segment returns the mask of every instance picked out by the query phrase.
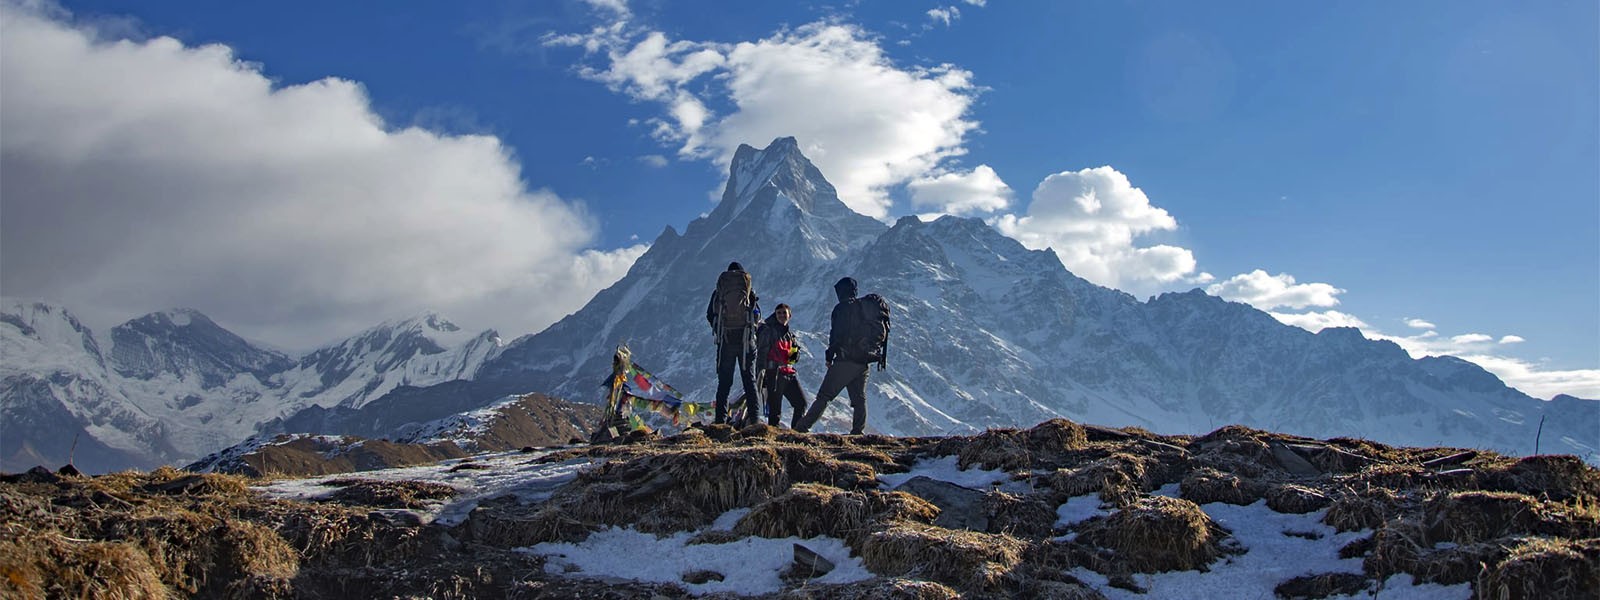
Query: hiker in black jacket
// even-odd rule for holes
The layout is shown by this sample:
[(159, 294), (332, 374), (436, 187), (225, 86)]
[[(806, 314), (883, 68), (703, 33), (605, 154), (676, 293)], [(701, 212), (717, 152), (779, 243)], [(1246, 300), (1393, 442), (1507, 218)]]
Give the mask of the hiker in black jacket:
[(721, 424), (728, 421), (727, 399), (731, 389), (734, 366), (738, 365), (746, 402), (746, 422), (732, 424), (738, 428), (758, 421), (760, 408), (755, 405), (756, 394), (752, 370), (752, 356), (754, 352), (754, 329), (759, 317), (758, 297), (754, 294), (750, 276), (738, 262), (732, 262), (720, 276), (707, 308), (706, 317), (717, 343), (717, 367), (718, 383), (714, 407), (714, 423)]
[[(853, 413), (851, 435), (863, 434), (867, 416), (865, 389), (870, 363), (878, 363), (880, 370), (886, 368), (886, 355), (888, 324), (887, 308), (875, 294), (862, 299), (855, 298), (859, 287), (854, 279), (846, 277), (837, 282), (834, 287), (838, 301), (832, 312), (829, 345), (825, 355), (828, 368), (813, 404), (794, 429), (805, 433), (820, 419), (828, 404), (842, 390), (848, 391)], [(882, 305), (882, 315), (869, 322), (864, 316), (864, 301), (872, 299), (874, 313)]]
[(803, 392), (797, 380), (794, 365), (798, 359), (800, 347), (795, 335), (789, 326), (791, 311), (787, 304), (778, 304), (772, 313), (758, 329), (756, 347), (762, 366), (759, 372), (764, 374), (762, 385), (766, 392), (767, 424), (774, 427), (778, 426), (781, 418), (781, 400), (787, 398), (792, 408), (791, 428), (798, 427), (801, 418), (807, 407)]

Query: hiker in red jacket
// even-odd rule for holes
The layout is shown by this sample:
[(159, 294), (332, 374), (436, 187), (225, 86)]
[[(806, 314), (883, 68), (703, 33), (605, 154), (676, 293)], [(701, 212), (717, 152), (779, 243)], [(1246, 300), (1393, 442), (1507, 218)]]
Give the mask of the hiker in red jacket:
[(781, 399), (786, 398), (791, 406), (791, 428), (797, 427), (806, 407), (806, 399), (796, 377), (796, 371), (793, 365), (798, 361), (800, 347), (795, 335), (789, 326), (792, 311), (787, 304), (778, 304), (771, 315), (758, 329), (756, 347), (763, 365), (759, 372), (764, 373), (763, 387), (766, 391), (767, 422), (769, 426), (778, 426), (781, 418)]

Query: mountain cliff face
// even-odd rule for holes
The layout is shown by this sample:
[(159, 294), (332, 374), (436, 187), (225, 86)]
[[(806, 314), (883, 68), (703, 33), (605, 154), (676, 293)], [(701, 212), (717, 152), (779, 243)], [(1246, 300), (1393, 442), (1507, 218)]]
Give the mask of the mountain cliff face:
[(499, 349), (499, 337), (491, 330), (473, 336), (433, 313), (383, 324), (295, 360), (279, 352), (261, 348), (224, 329), (196, 310), (183, 309), (153, 313), (110, 329), (110, 349), (65, 309), (47, 304), (7, 300), (0, 312), (0, 401), (0, 468), (17, 471), (36, 464), (65, 464), (70, 455), (80, 469), (93, 472), (185, 461), (239, 442), (268, 424), (310, 407), (359, 406), (404, 385), (430, 385), (470, 376), (484, 359)]
[[(1057, 416), (1105, 425), (1135, 425), (1161, 432), (1204, 432), (1232, 423), (1321, 437), (1350, 436), (1404, 444), (1456, 444), (1529, 454), (1539, 434), (1543, 450), (1591, 455), (1599, 445), (1592, 420), (1547, 420), (1541, 435), (1535, 427), (1547, 410), (1575, 411), (1516, 392), (1477, 366), (1452, 357), (1414, 360), (1392, 343), (1365, 339), (1355, 329), (1333, 328), (1315, 334), (1280, 323), (1258, 309), (1195, 292), (1165, 294), (1147, 301), (1089, 283), (1067, 271), (1049, 251), (1031, 251), (978, 220), (947, 216), (928, 223), (908, 216), (889, 227), (850, 211), (790, 138), (780, 138), (763, 150), (743, 147), (737, 152), (720, 206), (679, 234), (669, 227), (620, 282), (601, 292), (583, 309), (538, 334), (519, 338), (482, 366), (475, 379), (485, 398), (522, 388), (577, 399), (596, 398), (616, 343), (628, 342), (638, 362), (690, 396), (707, 399), (714, 393), (713, 338), (702, 317), (716, 276), (732, 260), (751, 271), (763, 309), (788, 302), (807, 352), (799, 368), (802, 385), (811, 393), (820, 381), (834, 281), (846, 275), (889, 300), (895, 313), (888, 369), (869, 378), (870, 429), (896, 434), (944, 434), (995, 426), (1026, 425)], [(832, 419), (844, 419), (848, 403), (838, 401)]]

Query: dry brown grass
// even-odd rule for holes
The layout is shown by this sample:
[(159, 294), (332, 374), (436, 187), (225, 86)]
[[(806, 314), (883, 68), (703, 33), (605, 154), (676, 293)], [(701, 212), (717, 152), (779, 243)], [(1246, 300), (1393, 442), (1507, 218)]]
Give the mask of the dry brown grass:
[(1048, 503), (1035, 496), (1020, 496), (996, 490), (986, 493), (983, 499), (984, 510), (988, 517), (988, 532), (993, 533), (1002, 533), (1019, 537), (1036, 539), (1050, 537), (1057, 515), (1055, 511), (1056, 503)]
[(1600, 519), (1561, 503), (1542, 501), (1522, 493), (1471, 491), (1442, 494), (1429, 501), (1425, 506), (1429, 539), (1434, 541), (1445, 540), (1460, 544), (1465, 544), (1524, 534), (1548, 535), (1577, 539), (1600, 536)]
[(1193, 502), (1181, 499), (1154, 496), (1144, 498), (1104, 519), (1089, 523), (1078, 538), (1086, 543), (1112, 550), (1120, 561), (1133, 572), (1155, 572), (1202, 569), (1222, 554), (1219, 543), (1226, 534)]
[(414, 509), (426, 507), (430, 501), (443, 500), (455, 496), (459, 491), (448, 485), (438, 483), (417, 481), (387, 481), (356, 479), (341, 479), (327, 482), (326, 485), (343, 487), (327, 497), (326, 501), (348, 505)]
[(807, 538), (824, 535), (841, 539), (858, 549), (862, 541), (870, 532), (900, 522), (930, 523), (938, 514), (938, 508), (922, 499), (904, 492), (848, 491), (824, 485), (803, 483), (794, 485), (785, 493), (758, 505), (734, 526), (734, 533), (772, 538), (793, 537)]
[(1366, 572), (1380, 580), (1396, 573), (1411, 573), (1418, 581), (1451, 585), (1473, 581), (1485, 572), (1488, 565), (1496, 564), (1506, 556), (1507, 549), (1499, 543), (1481, 543), (1443, 548), (1436, 548), (1429, 544), (1423, 526), (1413, 521), (1402, 520), (1390, 522), (1373, 535), (1373, 546), (1362, 562)]
[(1028, 448), (1026, 435), (1020, 430), (1012, 428), (991, 429), (963, 441), (956, 452), (959, 468), (964, 470), (976, 466), (984, 469), (1009, 471), (1028, 467), (1031, 462), (1031, 454)]
[(1026, 431), (1027, 447), (1032, 454), (1045, 456), (1062, 454), (1069, 451), (1080, 450), (1086, 447), (1088, 443), (1086, 432), (1082, 426), (1066, 419), (1057, 418), (1042, 422)]
[(1287, 484), (1269, 486), (1265, 495), (1268, 507), (1275, 511), (1283, 513), (1302, 514), (1312, 512), (1328, 506), (1333, 502), (1323, 493), (1315, 489), (1303, 485)]
[(1400, 517), (1404, 500), (1392, 490), (1381, 488), (1372, 488), (1362, 493), (1344, 493), (1335, 498), (1321, 521), (1341, 532), (1377, 528), (1389, 520)]
[(177, 596), (164, 585), (150, 556), (134, 544), (76, 539), (51, 532), (25, 534), (0, 540), (0, 589), (5, 597), (33, 599), (54, 598), (114, 598), (163, 600)]
[(1251, 504), (1263, 498), (1266, 492), (1266, 486), (1254, 480), (1209, 468), (1202, 468), (1191, 472), (1180, 483), (1181, 497), (1196, 504), (1205, 504), (1217, 502), (1239, 505)]
[(1154, 457), (1126, 452), (1116, 452), (1077, 468), (1057, 470), (1047, 477), (1047, 482), (1057, 493), (1056, 501), (1063, 501), (1068, 498), (1089, 493), (1098, 493), (1102, 499), (1118, 506), (1125, 506), (1137, 500), (1143, 492), (1155, 489), (1169, 476), (1170, 471)]
[(1600, 589), (1600, 539), (1568, 540), (1540, 539), (1526, 539), (1511, 549), (1508, 557), (1490, 570), (1476, 585), (1475, 598), (1499, 600), (1570, 599), (1591, 599)]
[(1499, 491), (1517, 492), (1561, 502), (1582, 502), (1593, 503), (1600, 500), (1600, 470), (1586, 464), (1576, 457), (1568, 455), (1537, 455), (1510, 461), (1502, 461), (1486, 469), (1483, 475), (1485, 482), (1484, 488)]
[(999, 591), (1011, 573), (1021, 562), (1025, 546), (1023, 542), (1009, 536), (948, 529), (918, 524), (900, 524), (886, 530), (873, 533), (864, 541), (860, 552), (866, 567), (878, 575), (924, 579), (949, 585), (965, 593), (971, 593), (986, 597)]
[(1344, 573), (1323, 573), (1323, 574), (1299, 576), (1278, 584), (1274, 590), (1275, 596), (1286, 600), (1303, 598), (1318, 599), (1334, 595), (1353, 595), (1367, 588), (1370, 581), (1362, 574)]
[(849, 584), (820, 585), (812, 584), (778, 594), (774, 597), (784, 600), (956, 600), (963, 597), (960, 593), (941, 583), (899, 578), (876, 578), (865, 581)]

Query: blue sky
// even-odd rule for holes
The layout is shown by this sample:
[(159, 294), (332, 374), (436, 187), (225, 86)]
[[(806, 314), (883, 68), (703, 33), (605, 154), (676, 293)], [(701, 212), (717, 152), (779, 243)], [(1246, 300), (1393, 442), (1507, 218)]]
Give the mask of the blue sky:
[[(732, 146), (793, 134), (855, 208), (882, 218), (945, 212), (983, 218), (1029, 246), (1054, 248), (1075, 274), (1140, 295), (1202, 287), (1309, 328), (1350, 323), (1414, 352), (1465, 355), (1530, 393), (1600, 396), (1600, 20), (1595, 2), (1215, 3), (957, 1), (805, 3), (567, 1), (539, 3), (415, 3), (382, 12), (371, 5), (77, 2), (49, 5), (7, 3), (0, 109), (5, 154), (4, 293), (54, 299), (104, 324), (173, 305), (195, 306), (244, 334), (289, 347), (308, 347), (380, 321), (431, 307), (470, 327), (497, 327), (508, 337), (547, 325), (614, 280), (665, 226), (681, 227), (713, 206)], [(428, 218), (442, 209), (467, 215), (442, 224)], [(103, 175), (80, 182), (85, 164)], [(58, 252), (18, 252), (55, 243)]]

